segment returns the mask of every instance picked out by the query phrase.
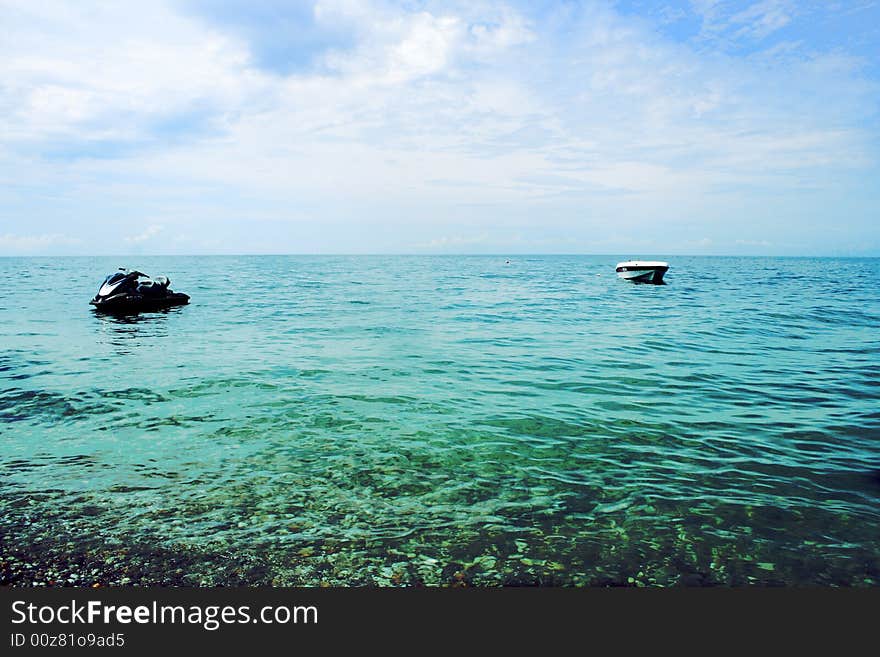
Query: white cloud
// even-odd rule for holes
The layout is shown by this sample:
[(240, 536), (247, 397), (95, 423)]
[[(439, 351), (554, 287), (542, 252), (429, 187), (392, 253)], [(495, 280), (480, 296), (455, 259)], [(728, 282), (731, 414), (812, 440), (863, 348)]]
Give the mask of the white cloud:
[(413, 247), (418, 250), (456, 250), (465, 247), (471, 247), (489, 243), (489, 235), (485, 233), (475, 236), (445, 236), (433, 239), (427, 242), (415, 244)]
[(467, 58), (486, 59), (534, 39), (523, 16), (505, 7), (491, 7), (487, 14), (471, 12), (470, 17), (447, 13), (434, 14), (427, 11), (409, 13), (373, 7), (372, 11), (364, 11), (365, 4), (319, 2), (314, 13), (325, 23), (332, 20), (357, 21), (361, 38), (359, 46), (350, 51), (332, 51), (323, 60), (329, 69), (345, 76), (360, 85), (399, 85), (428, 76), (454, 73), (454, 67)]
[(80, 13), (64, 2), (7, 3), (0, 9), (8, 26), (1, 47), (4, 94), (3, 103), (12, 110), (6, 117), (5, 140), (14, 144), (54, 140), (141, 139), (152, 123), (182, 112), (238, 110), (268, 91), (267, 79), (249, 69), (249, 53), (243, 44), (176, 14), (160, 3), (144, 4), (133, 17), (130, 7), (111, 3), (96, 3)]
[(146, 227), (144, 231), (134, 236), (128, 236), (124, 238), (125, 242), (136, 244), (150, 240), (159, 235), (164, 230), (164, 226), (154, 224)]
[(730, 19), (730, 23), (734, 25), (742, 25), (735, 31), (735, 36), (748, 36), (752, 38), (761, 39), (789, 24), (792, 18), (792, 7), (790, 2), (777, 0), (762, 0), (735, 14)]
[(795, 12), (795, 3), (790, 0), (760, 0), (744, 5), (740, 2), (726, 2), (722, 0), (692, 0), (691, 5), (702, 20), (702, 29), (704, 36), (716, 37), (723, 34), (728, 38), (734, 40), (745, 38), (755, 40), (763, 39), (789, 24)]
[(40, 251), (50, 247), (69, 246), (73, 246), (81, 244), (82, 240), (57, 233), (32, 235), (10, 234), (9, 233), (0, 235), (0, 248), (16, 252), (20, 251), (25, 252)]
[[(321, 0), (313, 11), (319, 24), (350, 26), (354, 43), (330, 46), (314, 67), (284, 75), (259, 66), (246, 39), (177, 11), (174, 4), (125, 5), (5, 2), (0, 8), (9, 30), (0, 47), (0, 107), (6, 124), (0, 142), (0, 181), (23, 206), (37, 196), (31, 188), (58, 190), (57, 216), (76, 223), (87, 234), (95, 206), (109, 214), (119, 207), (148, 229), (138, 235), (111, 235), (117, 243), (139, 244), (160, 234), (150, 217), (180, 216), (180, 235), (203, 235), (267, 216), (271, 221), (310, 222), (393, 215), (428, 226), (417, 243), (427, 245), (458, 230), (440, 225), (459, 208), (494, 208), (490, 220), (501, 225), (520, 208), (535, 209), (533, 223), (551, 214), (573, 229), (588, 223), (637, 221), (646, 207), (672, 208), (724, 203), (743, 190), (773, 194), (834, 187), (849, 172), (874, 166), (871, 134), (865, 123), (878, 93), (861, 75), (857, 61), (842, 52), (744, 58), (664, 39), (647, 24), (622, 17), (604, 3), (564, 4), (538, 18), (501, 3), (421, 3), (417, 12), (388, 3)], [(739, 6), (703, 0), (695, 3), (707, 34), (733, 39), (760, 39), (787, 24), (794, 12), (791, 3), (767, 0)], [(78, 205), (84, 209), (73, 217), (63, 209)], [(466, 221), (478, 222), (479, 210), (472, 209)]]

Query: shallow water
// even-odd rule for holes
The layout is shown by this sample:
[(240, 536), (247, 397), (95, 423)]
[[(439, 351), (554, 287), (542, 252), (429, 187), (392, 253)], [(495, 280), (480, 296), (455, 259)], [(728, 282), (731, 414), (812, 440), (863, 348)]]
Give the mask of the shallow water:
[[(264, 555), (275, 583), (407, 584), (445, 582), (587, 584), (757, 583), (866, 585), (880, 583), (880, 292), (880, 259), (672, 258), (666, 286), (632, 285), (614, 277), (615, 257), (435, 257), (268, 257), (0, 258), (0, 490), (0, 512), (9, 519), (27, 510), (28, 523), (50, 515), (86, 541), (136, 543)], [(123, 265), (172, 278), (172, 288), (192, 296), (187, 307), (126, 318), (97, 315), (87, 304), (105, 274)]]

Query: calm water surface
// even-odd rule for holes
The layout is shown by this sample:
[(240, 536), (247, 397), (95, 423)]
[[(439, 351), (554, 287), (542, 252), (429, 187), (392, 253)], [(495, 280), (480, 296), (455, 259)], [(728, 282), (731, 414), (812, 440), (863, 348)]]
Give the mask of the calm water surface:
[[(672, 258), (666, 286), (632, 285), (614, 277), (615, 257), (436, 257), (290, 257), (1, 258), (0, 291), (0, 515), (34, 525), (51, 516), (65, 540), (154, 545), (255, 555), (265, 560), (274, 584), (434, 584), (461, 581), (482, 585), (510, 583), (590, 584), (759, 583), (872, 585), (880, 581), (880, 259)], [(105, 274), (121, 265), (171, 277), (173, 289), (192, 295), (191, 306), (125, 318), (97, 315), (87, 303)]]

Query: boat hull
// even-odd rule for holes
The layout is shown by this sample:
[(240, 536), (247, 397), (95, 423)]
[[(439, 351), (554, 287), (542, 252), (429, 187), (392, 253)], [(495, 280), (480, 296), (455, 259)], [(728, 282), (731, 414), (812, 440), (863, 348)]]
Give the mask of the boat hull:
[(90, 304), (94, 306), (96, 311), (111, 313), (134, 313), (159, 310), (170, 307), (188, 304), (190, 297), (185, 294), (172, 292), (161, 296), (152, 296), (137, 294), (120, 294), (108, 298), (91, 300)]
[(663, 280), (664, 276), (668, 270), (668, 264), (657, 262), (626, 262), (618, 264), (616, 271), (617, 275), (622, 279), (637, 283), (642, 283), (663, 284)]

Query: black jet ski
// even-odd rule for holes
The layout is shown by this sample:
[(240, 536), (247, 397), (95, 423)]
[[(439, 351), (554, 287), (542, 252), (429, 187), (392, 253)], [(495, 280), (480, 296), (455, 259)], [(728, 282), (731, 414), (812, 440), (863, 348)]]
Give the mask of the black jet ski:
[(163, 276), (152, 278), (138, 271), (130, 271), (126, 269), (121, 270), (107, 276), (95, 296), (90, 302), (97, 310), (109, 312), (136, 312), (163, 309), (168, 307), (187, 304), (190, 298), (188, 295), (174, 292), (169, 288), (170, 280)]

